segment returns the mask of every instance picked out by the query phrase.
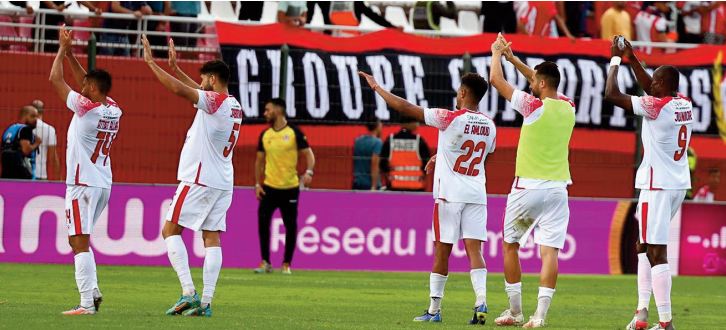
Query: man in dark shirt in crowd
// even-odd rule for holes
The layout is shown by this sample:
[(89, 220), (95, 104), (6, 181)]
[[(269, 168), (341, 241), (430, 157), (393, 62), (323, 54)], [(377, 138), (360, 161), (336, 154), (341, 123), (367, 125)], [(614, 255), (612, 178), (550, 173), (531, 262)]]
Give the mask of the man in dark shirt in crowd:
[(11, 125), (4, 131), (2, 138), (2, 178), (23, 179), (33, 179), (33, 170), (31, 162), (35, 152), (42, 142), (40, 138), (36, 137), (33, 133), (37, 121), (38, 113), (37, 109), (32, 106), (24, 106), (19, 113), (19, 122)]
[(424, 139), (416, 132), (419, 124), (414, 118), (401, 118), (401, 130), (398, 132), (389, 136), (384, 143), (381, 152), (381, 169), (382, 177), (386, 179), (388, 190), (419, 191), (425, 191), (425, 175), (424, 168), (430, 157), (430, 150)]
[(353, 170), (353, 190), (378, 190), (380, 182), (380, 157), (382, 146), (382, 142), (380, 138), (382, 129), (382, 122), (378, 121), (366, 123), (368, 132), (356, 138), (354, 143), (353, 154), (354, 159)]
[[(151, 15), (153, 12), (150, 6), (144, 1), (112, 1), (110, 4), (110, 12), (124, 14), (133, 14), (137, 19), (145, 15)], [(103, 28), (112, 29), (129, 30), (132, 26), (135, 30), (136, 22), (128, 19), (112, 19), (106, 18), (103, 23)], [(102, 33), (100, 37), (100, 42), (105, 43), (110, 43), (124, 45), (130, 45), (129, 34)], [(100, 47), (99, 54), (106, 55), (110, 55), (129, 56), (131, 52), (130, 48)]]

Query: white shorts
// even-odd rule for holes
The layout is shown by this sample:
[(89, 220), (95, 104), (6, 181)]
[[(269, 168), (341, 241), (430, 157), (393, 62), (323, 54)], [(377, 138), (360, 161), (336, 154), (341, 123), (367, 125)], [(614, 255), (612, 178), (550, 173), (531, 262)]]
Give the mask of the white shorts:
[(459, 239), (473, 239), (483, 241), (487, 241), (487, 210), (486, 205), (480, 204), (449, 202), (442, 200), (437, 200), (434, 207), (433, 222), (433, 229), (435, 240), (442, 243), (452, 244), (456, 244)]
[(85, 234), (90, 235), (95, 224), (99, 216), (108, 204), (110, 197), (110, 189), (96, 187), (72, 185), (68, 185), (66, 189), (65, 200), (65, 208), (68, 232), (69, 236)]
[(226, 231), (226, 213), (232, 201), (232, 190), (221, 190), (213, 188), (185, 182), (181, 182), (178, 187), (166, 216), (166, 220), (186, 228), (196, 231), (202, 230), (209, 231)]
[(536, 244), (547, 246), (560, 249), (564, 246), (569, 218), (568, 193), (566, 188), (536, 189), (513, 189), (508, 196), (503, 229), (504, 241), (508, 243), (519, 243), (520, 246), (525, 244), (530, 233), (534, 230), (534, 240)]
[(686, 195), (686, 190), (641, 190), (635, 216), (638, 221), (640, 233), (640, 243), (660, 245), (667, 245), (670, 221), (680, 207)]

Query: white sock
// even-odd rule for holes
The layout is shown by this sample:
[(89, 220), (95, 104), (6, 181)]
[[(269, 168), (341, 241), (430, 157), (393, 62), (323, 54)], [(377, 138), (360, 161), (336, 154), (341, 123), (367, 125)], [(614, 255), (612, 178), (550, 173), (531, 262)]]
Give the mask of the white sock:
[(668, 264), (659, 264), (651, 268), (653, 283), (653, 291), (655, 300), (659, 315), (659, 322), (670, 322), (672, 318), (671, 311), (671, 302), (670, 297), (672, 282), (670, 270)]
[(486, 284), (487, 268), (481, 268), (479, 269), (472, 269), (470, 272), (470, 276), (472, 284), (476, 297), (475, 307), (486, 303), (486, 297), (487, 289)]
[(181, 236), (179, 235), (174, 235), (166, 238), (165, 240), (167, 248), (168, 257), (173, 268), (176, 272), (181, 283), (183, 295), (193, 295), (195, 292), (195, 288), (192, 279), (189, 267), (187, 251)]
[(521, 292), (522, 284), (521, 282), (510, 284), (505, 281), (505, 291), (509, 299), (510, 310), (513, 315), (518, 315), (522, 313), (522, 296)]
[(555, 288), (539, 287), (538, 302), (537, 308), (534, 317), (538, 319), (545, 319), (552, 300), (552, 298), (555, 292)]
[(75, 271), (75, 277), (80, 295), (80, 305), (83, 307), (93, 307), (93, 267), (94, 269), (93, 260), (91, 253), (85, 252), (74, 255)]
[(637, 279), (638, 283), (638, 303), (637, 310), (639, 311), (643, 309), (643, 308), (648, 309), (649, 307), (652, 290), (651, 266), (646, 253), (639, 253), (638, 256)]
[(215, 290), (218, 277), (221, 269), (222, 261), (222, 254), (221, 247), (207, 247), (205, 257), (203, 268), (203, 294), (201, 300), (202, 305), (206, 308), (206, 305), (211, 303)]
[(448, 277), (440, 274), (434, 273), (430, 273), (430, 295), (431, 299), (429, 308), (428, 310), (429, 314), (434, 314), (440, 310), (441, 304), (444, 294), (444, 290), (446, 282)]
[(93, 291), (93, 297), (96, 298), (101, 296), (101, 295), (98, 284), (96, 267), (95, 256), (92, 249), (89, 248), (89, 252), (93, 263), (92, 275)]

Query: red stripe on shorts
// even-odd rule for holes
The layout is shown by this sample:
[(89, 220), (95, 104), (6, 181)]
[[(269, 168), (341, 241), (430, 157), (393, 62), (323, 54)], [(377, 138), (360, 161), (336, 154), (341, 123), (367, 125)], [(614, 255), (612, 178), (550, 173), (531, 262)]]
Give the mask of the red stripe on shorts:
[(72, 200), (72, 201), (74, 224), (75, 231), (75, 235), (80, 235), (82, 234), (82, 230), (79, 205), (77, 199)]
[(436, 242), (440, 241), (440, 235), (439, 214), (439, 204), (435, 203), (434, 209), (433, 220), (433, 225), (434, 229), (435, 239)]
[(187, 194), (190, 189), (190, 186), (184, 186), (177, 199), (177, 201), (174, 206), (174, 209), (171, 221), (173, 223), (178, 224), (179, 218), (181, 211), (182, 206)]
[(648, 202), (644, 202), (641, 206), (641, 234), (643, 242), (643, 243), (647, 243), (646, 239), (647, 227)]

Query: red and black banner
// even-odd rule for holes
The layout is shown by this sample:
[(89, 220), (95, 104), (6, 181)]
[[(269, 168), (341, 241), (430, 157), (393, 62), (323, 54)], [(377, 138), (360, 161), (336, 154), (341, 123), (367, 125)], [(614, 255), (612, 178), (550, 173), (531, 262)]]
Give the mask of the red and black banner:
[[(402, 33), (396, 30), (386, 30), (349, 38), (338, 38), (302, 29), (289, 28), (279, 24), (250, 26), (219, 22), (216, 26), (224, 59), (233, 69), (231, 90), (240, 101), (247, 118), (261, 118), (266, 99), (279, 96), (282, 44), (290, 48), (287, 62), (286, 95), (288, 117), (301, 121), (326, 123), (337, 122), (363, 122), (375, 120), (398, 121), (397, 115), (358, 78), (357, 71), (362, 70), (373, 74), (381, 86), (413, 103), (426, 107), (453, 108), (461, 73), (466, 63), (471, 63), (471, 70), (487, 77), (491, 60), (490, 46), (497, 35), (489, 34), (455, 38), (431, 38)], [(635, 127), (635, 116), (604, 101), (603, 97), (610, 54), (610, 42), (602, 40), (568, 40), (513, 35), (507, 36), (516, 54), (532, 67), (545, 59), (558, 63), (562, 75), (560, 91), (575, 100), (577, 107), (577, 125), (583, 127), (629, 130)], [(672, 54), (639, 56), (651, 69), (664, 64), (677, 66), (681, 73), (679, 90), (693, 100), (695, 120), (693, 130), (697, 133), (717, 134), (716, 114), (722, 114), (721, 92), (726, 89), (720, 74), (714, 74), (714, 64), (723, 47), (702, 46)], [(519, 126), (522, 118), (492, 88), (481, 102), (480, 109), (502, 126)], [(638, 94), (637, 82), (630, 70), (624, 65), (619, 73), (620, 86), (630, 94)], [(504, 74), (508, 81), (517, 88), (528, 91), (527, 80), (504, 60)], [(464, 58), (470, 55), (470, 62)], [(714, 89), (714, 76), (717, 82)]]

